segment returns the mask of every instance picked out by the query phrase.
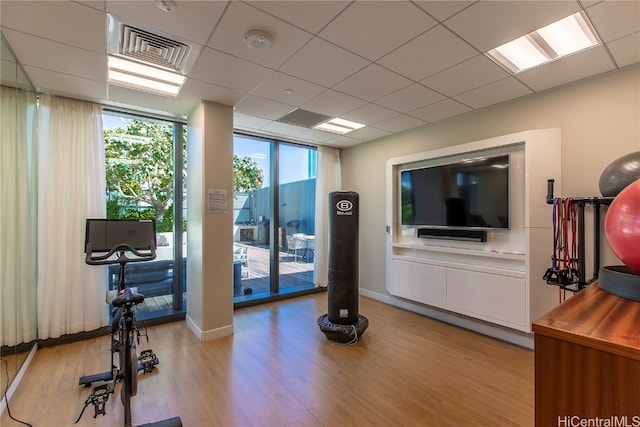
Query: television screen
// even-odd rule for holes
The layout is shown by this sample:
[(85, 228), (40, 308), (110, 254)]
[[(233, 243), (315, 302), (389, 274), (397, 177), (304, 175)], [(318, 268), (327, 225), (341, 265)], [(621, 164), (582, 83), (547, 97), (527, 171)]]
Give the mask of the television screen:
[(509, 228), (509, 192), (510, 160), (508, 154), (495, 157), (471, 159), (443, 165), (401, 171), (400, 181), (401, 189), (401, 209), (402, 225), (446, 227), (459, 228)]

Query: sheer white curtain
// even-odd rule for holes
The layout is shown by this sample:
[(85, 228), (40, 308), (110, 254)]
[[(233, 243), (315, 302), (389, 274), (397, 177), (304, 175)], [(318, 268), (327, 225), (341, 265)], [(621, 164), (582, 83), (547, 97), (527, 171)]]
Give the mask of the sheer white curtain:
[(85, 218), (103, 218), (106, 214), (105, 194), (106, 190), (104, 148), (100, 107), (89, 103), (42, 95), (39, 116), (39, 182), (38, 215), (38, 332), (41, 339), (57, 337), (66, 334), (93, 330), (107, 324), (107, 312), (105, 300), (105, 268), (86, 265), (84, 261)]
[(341, 176), (340, 149), (319, 146), (317, 150), (316, 200), (315, 203), (315, 236), (314, 269), (314, 276), (313, 280), (315, 286), (326, 287), (328, 283), (328, 251), (329, 241), (328, 237), (329, 197), (329, 193), (341, 189)]
[(37, 166), (35, 162), (35, 111), (36, 99), (34, 94), (20, 90), (0, 86), (0, 292), (0, 345), (12, 346), (29, 342), (37, 338), (36, 312), (36, 258), (37, 254), (36, 237)]

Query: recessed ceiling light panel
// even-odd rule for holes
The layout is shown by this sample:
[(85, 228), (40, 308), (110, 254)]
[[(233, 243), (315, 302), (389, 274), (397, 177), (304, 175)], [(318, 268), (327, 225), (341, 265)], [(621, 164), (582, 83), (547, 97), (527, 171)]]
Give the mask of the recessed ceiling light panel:
[(498, 47), (487, 52), (486, 55), (514, 74), (517, 74), (538, 66), (590, 48), (598, 45), (599, 41), (584, 15), (576, 13)]
[(108, 58), (109, 76), (109, 83), (138, 90), (169, 96), (176, 96), (179, 92), (187, 76), (171, 72), (134, 61), (110, 55)]
[(365, 127), (365, 125), (360, 123), (350, 121), (343, 119), (337, 118), (334, 118), (313, 127), (315, 129), (343, 135), (358, 129)]
[(575, 14), (537, 30), (537, 32), (555, 52), (559, 56), (565, 56), (580, 51), (598, 44), (598, 41), (585, 19), (579, 12)]

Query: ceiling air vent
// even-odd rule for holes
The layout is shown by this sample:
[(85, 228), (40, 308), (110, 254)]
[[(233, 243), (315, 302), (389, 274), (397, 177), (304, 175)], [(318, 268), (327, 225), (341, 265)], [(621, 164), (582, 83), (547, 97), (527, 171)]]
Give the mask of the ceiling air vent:
[(182, 65), (190, 49), (188, 45), (143, 30), (126, 25), (122, 25), (121, 32), (121, 36), (120, 55), (133, 58), (140, 61), (171, 69), (177, 71), (182, 71)]
[(277, 120), (277, 121), (290, 124), (308, 128), (311, 128), (332, 118), (328, 116), (301, 109), (296, 109), (291, 112)]
[(109, 21), (108, 48), (109, 54), (138, 61), (153, 66), (163, 68), (186, 75), (198, 52), (185, 42), (171, 38), (167, 35), (163, 35), (121, 21), (112, 15), (108, 15)]

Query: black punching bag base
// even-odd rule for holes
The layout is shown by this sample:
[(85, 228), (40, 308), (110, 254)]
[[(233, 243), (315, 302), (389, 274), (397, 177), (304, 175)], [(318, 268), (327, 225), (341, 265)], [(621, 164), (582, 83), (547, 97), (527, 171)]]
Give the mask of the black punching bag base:
[(359, 314), (358, 317), (357, 322), (353, 324), (336, 324), (330, 321), (326, 313), (318, 318), (318, 324), (321, 330), (325, 335), (327, 339), (342, 343), (346, 343), (355, 342), (363, 335), (369, 324), (368, 319), (364, 316)]

